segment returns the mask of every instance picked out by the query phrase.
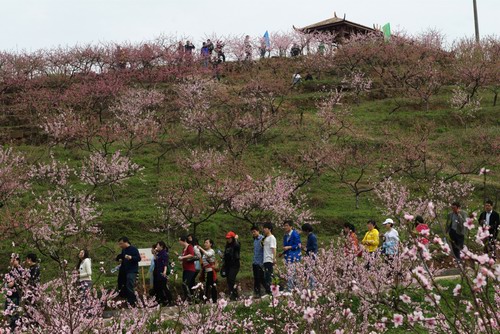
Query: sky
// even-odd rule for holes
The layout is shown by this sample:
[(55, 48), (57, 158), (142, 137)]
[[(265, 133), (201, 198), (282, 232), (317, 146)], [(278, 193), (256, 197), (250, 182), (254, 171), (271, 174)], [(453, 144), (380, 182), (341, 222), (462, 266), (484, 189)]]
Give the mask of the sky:
[[(265, 31), (290, 31), (293, 25), (301, 27), (332, 17), (335, 10), (339, 18), (346, 14), (345, 19), (368, 26), (390, 22), (393, 30), (403, 30), (414, 35), (432, 28), (444, 34), (448, 43), (458, 38), (474, 36), (473, 0), (342, 0), (249, 0), (245, 1), (233, 0), (18, 0), (0, 0), (0, 51), (34, 51), (38, 49), (81, 44), (107, 42), (130, 42), (137, 43), (154, 39), (160, 35), (176, 36), (180, 39), (188, 38), (198, 42), (214, 33), (218, 35), (241, 35), (262, 36)], [(500, 35), (500, 0), (477, 0), (480, 35)]]

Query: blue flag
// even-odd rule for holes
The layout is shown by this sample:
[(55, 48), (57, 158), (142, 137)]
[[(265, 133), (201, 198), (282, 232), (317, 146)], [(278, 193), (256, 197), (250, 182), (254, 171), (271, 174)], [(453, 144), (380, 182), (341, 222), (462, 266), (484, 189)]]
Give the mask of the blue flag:
[(267, 49), (270, 49), (270, 39), (268, 31), (266, 31), (263, 37), (264, 37), (264, 39)]

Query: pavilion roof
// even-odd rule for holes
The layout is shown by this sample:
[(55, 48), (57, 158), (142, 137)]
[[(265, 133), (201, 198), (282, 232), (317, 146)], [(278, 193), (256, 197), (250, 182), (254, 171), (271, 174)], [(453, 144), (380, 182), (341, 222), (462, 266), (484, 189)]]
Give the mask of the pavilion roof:
[(363, 30), (367, 32), (375, 31), (375, 29), (353, 22), (346, 20), (344, 14), (344, 18), (338, 18), (334, 13), (334, 17), (298, 29), (305, 32), (311, 31), (332, 30), (338, 27), (347, 25), (359, 30)]

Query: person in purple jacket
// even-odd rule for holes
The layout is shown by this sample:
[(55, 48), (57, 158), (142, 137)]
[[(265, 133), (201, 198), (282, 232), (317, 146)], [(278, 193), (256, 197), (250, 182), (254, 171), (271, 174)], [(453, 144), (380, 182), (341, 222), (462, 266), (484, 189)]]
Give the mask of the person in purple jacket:
[[(285, 220), (283, 224), (284, 233), (283, 242), (283, 253), (285, 261), (287, 265), (295, 263), (301, 261), (301, 248), (302, 248), (300, 236), (296, 230), (292, 228), (293, 222), (289, 220)], [(293, 266), (289, 266), (288, 270), (287, 291), (291, 291), (295, 286), (295, 272)]]
[(169, 289), (167, 284), (168, 270), (168, 261), (169, 263), (168, 248), (163, 240), (156, 243), (156, 249), (157, 255), (153, 272), (154, 282), (154, 287), (156, 299), (159, 304), (163, 305), (167, 305), (172, 304), (172, 296)]

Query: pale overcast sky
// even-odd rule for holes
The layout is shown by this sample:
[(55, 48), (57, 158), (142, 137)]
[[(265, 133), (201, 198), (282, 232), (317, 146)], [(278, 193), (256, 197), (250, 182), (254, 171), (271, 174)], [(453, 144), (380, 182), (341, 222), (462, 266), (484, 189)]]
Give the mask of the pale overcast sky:
[[(390, 21), (393, 29), (403, 29), (410, 33), (418, 33), (430, 28), (437, 29), (447, 36), (448, 41), (461, 37), (474, 35), (473, 0), (329, 0), (251, 0), (245, 1), (231, 0), (17, 0), (0, 0), (0, 50), (26, 50), (31, 51), (41, 48), (89, 43), (130, 41), (139, 42), (153, 39), (161, 34), (192, 38), (196, 43), (208, 35), (248, 34), (252, 36), (262, 36), (265, 31), (289, 31), (293, 26), (302, 27), (332, 17), (335, 10), (340, 17), (346, 14), (346, 19), (371, 27), (374, 23), (382, 25)], [(477, 0), (481, 35), (500, 35), (500, 0)]]

